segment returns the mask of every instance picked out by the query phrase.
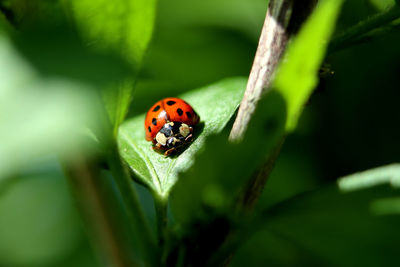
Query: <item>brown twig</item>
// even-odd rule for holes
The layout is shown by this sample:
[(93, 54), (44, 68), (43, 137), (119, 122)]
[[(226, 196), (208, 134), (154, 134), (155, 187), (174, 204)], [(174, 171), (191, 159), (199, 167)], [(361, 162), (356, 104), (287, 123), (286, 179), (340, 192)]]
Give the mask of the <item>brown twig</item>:
[(271, 0), (267, 12), (254, 61), (249, 78), (244, 96), (241, 103), (237, 116), (230, 134), (230, 141), (240, 141), (243, 137), (252, 116), (255, 111), (257, 104), (260, 99), (268, 90), (273, 77), (273, 74), (282, 55), (285, 49), (290, 36), (287, 30), (292, 12), (293, 2), (292, 0), (287, 1)]
[[(266, 16), (254, 61), (249, 78), (245, 93), (240, 106), (237, 117), (232, 128), (229, 139), (234, 142), (239, 142), (242, 140), (259, 101), (269, 90), (274, 77), (274, 73), (283, 55), (290, 37), (297, 32), (302, 24), (311, 12), (317, 1), (315, 0), (270, 0)], [(266, 160), (265, 164), (255, 173), (245, 190), (240, 201), (241, 206), (251, 208), (259, 197), (264, 187), (266, 181), (272, 169), (280, 151), (284, 138), (283, 136), (281, 141), (276, 147)]]
[[(306, 19), (311, 12), (317, 1), (318, 0), (270, 0), (266, 16), (255, 57), (244, 96), (241, 103), (238, 113), (229, 137), (230, 141), (235, 142), (239, 142), (242, 140), (259, 101), (269, 90), (274, 77), (274, 73), (282, 57), (291, 36), (299, 30), (301, 25)], [(254, 205), (258, 199), (271, 172), (282, 147), (285, 137), (283, 135), (275, 148), (268, 156), (263, 165), (252, 177), (238, 200), (239, 213), (251, 211)], [(214, 253), (215, 257), (209, 260), (209, 265), (214, 266), (219, 265), (228, 266), (238, 242), (232, 242), (236, 237), (236, 233), (235, 229), (231, 229), (225, 235), (222, 242), (218, 248), (218, 252)]]

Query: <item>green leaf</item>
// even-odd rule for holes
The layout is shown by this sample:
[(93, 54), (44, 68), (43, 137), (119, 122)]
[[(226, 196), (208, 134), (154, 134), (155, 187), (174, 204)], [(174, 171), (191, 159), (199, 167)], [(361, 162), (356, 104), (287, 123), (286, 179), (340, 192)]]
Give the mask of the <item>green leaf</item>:
[(265, 98), (261, 100), (246, 132), (244, 140), (240, 143), (234, 143), (228, 142), (228, 135), (225, 133), (208, 138), (204, 151), (195, 158), (195, 164), (189, 169), (180, 175), (180, 179), (171, 192), (171, 208), (175, 219), (179, 222), (187, 225), (196, 219), (208, 220), (217, 214), (230, 217), (235, 201), (239, 196), (240, 190), (258, 167), (264, 162), (265, 158), (272, 150), (284, 133), (286, 110), (285, 103), (282, 96), (275, 92), (270, 92)]
[[(400, 176), (400, 165), (396, 164), (371, 170), (339, 179), (338, 186), (330, 186), (292, 198), (277, 205), (265, 212), (260, 220), (262, 230), (266, 230), (294, 244), (300, 249), (308, 251), (317, 259), (323, 263), (329, 263), (342, 266), (367, 265), (374, 266), (383, 262), (390, 263), (397, 258), (396, 244), (400, 241), (400, 235), (398, 231), (398, 224), (400, 220), (400, 213), (399, 204), (400, 194), (398, 181)], [(263, 248), (270, 247), (269, 240), (265, 240)], [(258, 251), (263, 254), (269, 251)]]
[(205, 152), (196, 159), (196, 164), (183, 175), (171, 194), (171, 205), (175, 218), (182, 223), (188, 223), (195, 218), (207, 216), (210, 212), (210, 208), (215, 212), (228, 212), (240, 188), (260, 165), (280, 138), (284, 133), (280, 127), (281, 123), (286, 123), (287, 132), (293, 129), (303, 106), (317, 83), (317, 73), (325, 53), (327, 41), (333, 30), (341, 2), (328, 0), (320, 4), (295, 39), (289, 46), (285, 58), (279, 68), (272, 90), (259, 102), (257, 114), (252, 120), (249, 130), (244, 139), (243, 143), (237, 145), (227, 144), (223, 137), (209, 138)]
[(395, 30), (395, 24), (391, 22), (394, 22), (400, 18), (400, 9), (398, 5), (394, 5), (389, 8), (387, 8), (383, 11), (373, 15), (361, 21), (334, 37), (329, 45), (328, 52), (331, 53), (341, 49), (350, 47), (352, 45), (367, 41), (368, 39), (371, 40), (375, 37), (382, 35), (385, 31), (390, 33), (390, 29)]
[[(400, 235), (398, 231), (399, 215), (399, 196), (398, 184), (392, 182), (400, 177), (399, 164), (372, 170), (340, 179), (337, 187), (328, 187), (293, 198), (276, 206), (263, 215), (263, 219), (266, 229), (293, 242), (303, 249), (307, 250), (324, 262), (342, 266), (367, 265), (373, 266), (382, 262), (390, 263), (397, 258), (396, 244), (400, 241)], [(355, 184), (360, 184), (356, 191)]]
[(278, 69), (273, 86), (275, 90), (279, 91), (283, 96), (286, 101), (288, 110), (287, 115), (287, 131), (292, 131), (296, 126), (303, 107), (318, 82), (318, 71), (323, 60), (327, 47), (328, 42), (333, 32), (341, 5), (343, 1), (337, 0), (325, 0), (319, 4), (301, 29), (299, 33), (289, 45), (283, 60)]
[[(385, 166), (353, 174), (342, 178), (338, 180), (338, 185), (339, 189), (343, 192), (352, 192), (366, 189), (388, 184), (393, 188), (398, 189), (400, 188), (400, 164), (393, 164), (391, 165)], [(371, 210), (374, 214), (381, 215), (396, 214), (400, 214), (400, 207), (399, 203), (400, 199), (400, 195), (392, 198), (386, 198), (378, 199), (371, 203)]]
[(97, 49), (104, 49), (117, 51), (131, 62), (133, 66), (140, 64), (152, 34), (155, 16), (156, 0), (117, 0), (112, 2), (104, 0), (72, 0), (65, 3), (69, 7), (78, 27), (84, 36), (89, 42), (89, 44)]
[(93, 102), (93, 96), (90, 92), (92, 88), (74, 81), (59, 78), (47, 79), (37, 74), (35, 69), (30, 66), (12, 46), (11, 42), (0, 31), (0, 77), (1, 81), (0, 88), (0, 177), (11, 175), (17, 171), (21, 171), (27, 164), (32, 164), (41, 157), (53, 153), (59, 153), (66, 156), (78, 150), (83, 150), (83, 140), (81, 135), (84, 128), (90, 125), (97, 126), (96, 108)]
[(131, 76), (133, 77), (127, 81), (122, 81), (115, 84), (104, 90), (103, 98), (110, 117), (111, 122), (114, 127), (115, 134), (118, 127), (125, 117), (132, 98), (134, 80), (137, 73), (136, 72), (141, 63), (142, 59), (152, 35), (155, 17), (156, 0), (117, 0), (113, 1), (99, 0), (73, 0), (71, 1), (64, 1), (66, 7), (67, 6), (83, 36), (88, 42), (91, 47), (99, 50), (116, 51), (132, 65), (133, 69)]
[(396, 3), (396, 1), (394, 0), (369, 0), (370, 4), (371, 4), (376, 7), (379, 11), (383, 11), (395, 5)]
[(185, 151), (176, 157), (166, 157), (153, 151), (151, 143), (145, 140), (144, 122), (145, 114), (136, 117), (122, 124), (119, 130), (119, 135), (118, 139), (121, 154), (139, 181), (146, 185), (160, 198), (166, 200), (171, 189), (178, 179), (178, 173), (188, 168), (193, 164), (194, 156), (203, 146), (208, 135), (220, 133), (234, 113), (240, 102), (247, 81), (243, 78), (233, 78), (224, 80), (212, 85), (192, 91), (181, 96), (180, 97), (189, 102), (200, 116), (202, 122), (195, 128), (195, 139)]
[[(76, 79), (93, 85), (97, 88), (101, 88), (107, 85), (131, 76), (132, 70), (129, 64), (116, 53), (94, 51), (85, 45), (74, 29), (64, 21), (60, 21), (55, 28), (53, 25), (39, 25), (28, 30), (21, 30), (13, 39), (14, 45), (25, 58), (33, 65), (38, 72), (44, 76), (64, 77), (68, 79)], [(46, 53), (42, 53), (45, 49)]]
[(65, 259), (71, 257), (71, 252), (82, 248), (80, 244), (82, 237), (81, 222), (72, 202), (66, 181), (59, 173), (52, 173), (45, 176), (38, 175), (27, 177), (20, 177), (13, 179), (6, 187), (0, 180), (0, 214), (2, 214), (0, 221), (0, 253), (1, 265), (6, 266), (52, 266), (60, 259)]
[(383, 184), (389, 184), (393, 187), (400, 188), (400, 164), (394, 164), (385, 166), (366, 171), (353, 174), (342, 178), (338, 180), (338, 185), (341, 191), (347, 192), (364, 189), (376, 186)]

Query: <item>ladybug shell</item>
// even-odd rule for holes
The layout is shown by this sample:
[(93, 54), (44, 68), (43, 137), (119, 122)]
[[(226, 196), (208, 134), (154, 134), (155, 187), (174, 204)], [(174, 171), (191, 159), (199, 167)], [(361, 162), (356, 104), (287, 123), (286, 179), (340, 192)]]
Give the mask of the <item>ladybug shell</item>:
[(145, 121), (146, 140), (149, 141), (153, 140), (157, 134), (164, 124), (170, 121), (182, 122), (190, 126), (196, 125), (200, 120), (200, 118), (194, 110), (188, 103), (181, 99), (177, 98), (169, 97), (170, 98), (165, 98), (159, 101), (152, 106), (147, 113)]

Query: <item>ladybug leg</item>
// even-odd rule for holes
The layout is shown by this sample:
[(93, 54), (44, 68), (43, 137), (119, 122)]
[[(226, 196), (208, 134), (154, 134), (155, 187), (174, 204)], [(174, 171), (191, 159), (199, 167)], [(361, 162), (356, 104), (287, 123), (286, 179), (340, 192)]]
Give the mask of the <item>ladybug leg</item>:
[(172, 153), (176, 151), (176, 148), (172, 147), (174, 148), (169, 149), (164, 152), (164, 155), (167, 156), (171, 155)]
[(193, 136), (194, 135), (190, 134), (185, 138), (185, 142), (191, 142), (193, 138)]
[(162, 145), (156, 142), (152, 148), (154, 149), (152, 150), (162, 150)]

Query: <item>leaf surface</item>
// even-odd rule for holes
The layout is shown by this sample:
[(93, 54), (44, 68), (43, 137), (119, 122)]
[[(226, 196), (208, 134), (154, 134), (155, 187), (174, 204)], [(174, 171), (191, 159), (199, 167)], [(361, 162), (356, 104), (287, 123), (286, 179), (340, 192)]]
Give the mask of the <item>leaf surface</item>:
[(302, 27), (299, 33), (291, 42), (288, 46), (287, 51), (278, 68), (276, 76), (273, 85), (274, 89), (280, 92), (284, 97), (286, 101), (288, 110), (287, 115), (286, 130), (290, 131), (294, 130), (303, 107), (318, 83), (318, 75), (320, 66), (322, 63), (327, 49), (327, 45), (335, 27), (337, 18), (343, 1), (337, 0), (325, 0), (320, 3)]
[(115, 51), (132, 65), (132, 73), (130, 79), (117, 82), (104, 89), (103, 93), (103, 97), (115, 134), (119, 125), (124, 119), (127, 113), (132, 97), (136, 75), (152, 35), (155, 17), (156, 0), (117, 0), (113, 1), (97, 0), (75, 0), (65, 2), (65, 6), (69, 7), (70, 12), (74, 19), (78, 28), (90, 46), (96, 50)]
[[(327, 186), (317, 190), (296, 196), (273, 207), (265, 212), (260, 219), (261, 231), (268, 231), (282, 241), (288, 242), (298, 250), (308, 251), (321, 265), (328, 263), (344, 266), (364, 265), (371, 266), (385, 262), (390, 265), (397, 257), (396, 245), (400, 239), (400, 235), (397, 230), (400, 219), (400, 186), (399, 182), (400, 176), (400, 164), (393, 164), (344, 177), (339, 179), (337, 185)], [(268, 238), (263, 241), (263, 248), (270, 247), (272, 239)]]
[(188, 148), (179, 155), (174, 157), (167, 157), (152, 150), (152, 144), (145, 140), (145, 134), (144, 125), (145, 113), (129, 120), (121, 125), (118, 138), (121, 155), (129, 165), (138, 180), (145, 184), (155, 192), (161, 198), (166, 199), (171, 189), (178, 179), (178, 173), (184, 171), (193, 164), (194, 156), (204, 145), (207, 136), (221, 132), (232, 116), (239, 105), (245, 87), (246, 79), (242, 78), (231, 78), (216, 83), (212, 85), (189, 92), (180, 97), (192, 105), (192, 106), (200, 116), (201, 120), (200, 124), (195, 129), (195, 138)]

